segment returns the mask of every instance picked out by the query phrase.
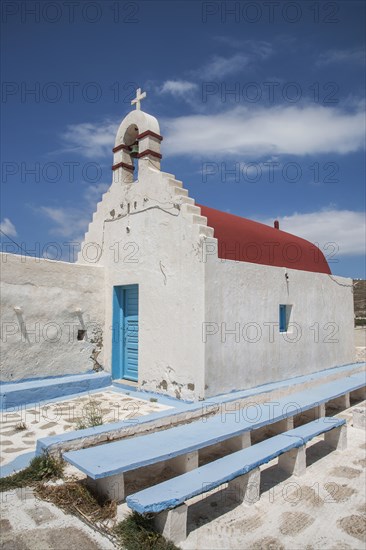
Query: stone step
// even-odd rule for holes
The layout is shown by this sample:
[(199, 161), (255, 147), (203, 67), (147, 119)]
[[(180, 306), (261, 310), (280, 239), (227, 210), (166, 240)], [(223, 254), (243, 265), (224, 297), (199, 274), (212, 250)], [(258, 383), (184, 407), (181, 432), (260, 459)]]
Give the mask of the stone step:
[(214, 237), (214, 230), (213, 228), (206, 225), (198, 225), (199, 233), (201, 235), (207, 237)]
[(175, 187), (173, 187), (175, 195), (181, 196), (185, 196), (188, 197), (188, 190), (183, 188)]
[(181, 201), (181, 204), (189, 205), (193, 205), (195, 204), (195, 200), (193, 198), (184, 196), (182, 196), (180, 197)]
[(199, 215), (193, 214), (193, 223), (201, 225), (207, 225), (207, 217)]
[(170, 179), (175, 180), (175, 175), (170, 173), (165, 172), (161, 172), (162, 176), (166, 179)]
[(3, 386), (0, 397), (0, 407), (3, 409), (9, 408), (30, 403), (39, 403), (43, 401), (47, 402), (50, 399), (71, 395), (111, 386), (111, 376), (109, 373), (101, 372), (99, 373), (76, 375), (68, 375), (59, 377), (43, 378), (21, 382), (9, 383)]
[(200, 215), (201, 211), (200, 207), (197, 206), (192, 204), (185, 204), (184, 207), (185, 212), (188, 213), (198, 215)]
[(168, 184), (172, 187), (178, 187), (182, 188), (183, 187), (183, 183), (180, 181), (176, 180), (172, 178), (169, 178), (168, 180)]

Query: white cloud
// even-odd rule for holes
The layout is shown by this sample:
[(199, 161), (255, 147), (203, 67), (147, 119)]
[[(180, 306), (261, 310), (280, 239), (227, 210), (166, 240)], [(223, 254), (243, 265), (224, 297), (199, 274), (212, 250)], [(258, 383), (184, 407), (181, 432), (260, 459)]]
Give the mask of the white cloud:
[(274, 51), (272, 44), (267, 41), (261, 40), (253, 40), (249, 39), (245, 40), (234, 38), (231, 36), (215, 36), (214, 39), (221, 43), (238, 50), (245, 50), (260, 58), (265, 59), (272, 55)]
[(239, 41), (226, 36), (217, 36), (217, 40), (238, 50), (237, 53), (227, 56), (215, 55), (204, 66), (193, 72), (195, 76), (201, 79), (221, 79), (230, 75), (241, 72), (253, 63), (257, 63), (270, 57), (274, 52), (272, 45), (268, 41), (248, 40)]
[(169, 93), (173, 95), (184, 95), (197, 89), (197, 84), (184, 80), (166, 80), (163, 84), (160, 90), (161, 93)]
[(102, 194), (109, 188), (108, 184), (101, 183), (87, 187), (83, 195), (83, 200), (80, 208), (70, 207), (62, 207), (40, 206), (39, 212), (49, 219), (52, 223), (50, 230), (50, 234), (56, 235), (76, 241), (82, 240), (85, 233), (92, 218), (92, 213), (95, 211), (97, 202), (101, 199)]
[(176, 95), (183, 99), (189, 104), (197, 109), (197, 102), (193, 102), (193, 96), (199, 89), (196, 80), (200, 82), (209, 80), (211, 81), (226, 78), (227, 76), (239, 73), (244, 69), (248, 72), (248, 66), (266, 59), (273, 54), (273, 49), (271, 44), (265, 41), (243, 40), (238, 40), (225, 36), (216, 36), (216, 40), (239, 51), (230, 55), (225, 56), (221, 55), (214, 55), (202, 66), (187, 73), (189, 80), (176, 78), (167, 80), (160, 86), (155, 86), (158, 93)]
[(241, 71), (247, 67), (251, 60), (251, 56), (243, 53), (238, 53), (228, 57), (218, 56), (214, 56), (206, 65), (195, 72), (196, 76), (202, 79), (210, 79), (223, 78)]
[(364, 125), (363, 114), (359, 111), (347, 112), (338, 107), (308, 106), (304, 107), (283, 105), (278, 107), (258, 108), (237, 107), (222, 113), (212, 115), (200, 114), (179, 117), (165, 120), (164, 140), (164, 155), (222, 155), (240, 155), (240, 160), (244, 157), (254, 155), (259, 156), (284, 154), (303, 155), (329, 153), (344, 154), (360, 150), (364, 147)]
[(16, 237), (17, 233), (16, 229), (14, 225), (9, 218), (4, 218), (2, 222), (0, 224), (0, 230), (7, 236), (12, 237)]
[(50, 232), (52, 234), (61, 236), (65, 238), (72, 238), (76, 235), (80, 235), (87, 227), (88, 219), (87, 215), (79, 209), (75, 208), (61, 207), (53, 207), (41, 206), (39, 209), (40, 213), (44, 215), (54, 223), (53, 227), (51, 227)]
[(94, 185), (90, 185), (84, 192), (84, 197), (86, 201), (87, 208), (95, 208), (97, 203), (101, 200), (102, 195), (109, 189), (110, 185), (105, 183), (99, 183)]
[(247, 40), (246, 42), (252, 49), (253, 53), (258, 57), (262, 59), (266, 59), (270, 57), (270, 56), (274, 54), (274, 48), (269, 42), (263, 41)]
[(354, 49), (346, 50), (329, 50), (321, 54), (318, 59), (316, 65), (321, 66), (328, 65), (337, 63), (350, 64), (348, 63), (362, 64), (362, 66), (365, 62), (365, 51), (359, 47)]
[(93, 159), (107, 156), (111, 158), (115, 137), (118, 128), (118, 124), (107, 120), (97, 123), (84, 123), (69, 125), (61, 137), (65, 144), (65, 146), (62, 152), (71, 152), (76, 153), (85, 157)]
[[(333, 254), (335, 259), (337, 256), (358, 255), (365, 254), (365, 239), (366, 231), (365, 214), (361, 212), (346, 210), (338, 210), (331, 206), (330, 208), (314, 212), (306, 213), (295, 213), (288, 216), (278, 217), (280, 224), (280, 229), (303, 238), (318, 245), (325, 255), (329, 257)], [(262, 222), (273, 227), (273, 219), (267, 220), (262, 220)]]

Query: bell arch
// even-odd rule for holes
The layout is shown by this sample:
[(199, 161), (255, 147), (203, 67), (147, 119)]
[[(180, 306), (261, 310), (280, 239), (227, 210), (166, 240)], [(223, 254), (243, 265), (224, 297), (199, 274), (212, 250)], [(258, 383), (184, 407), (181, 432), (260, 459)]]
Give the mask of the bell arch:
[(152, 165), (156, 168), (160, 170), (160, 163), (162, 156), (160, 152), (160, 144), (163, 138), (160, 134), (160, 129), (159, 124), (156, 118), (140, 110), (136, 110), (130, 112), (121, 123), (117, 132), (115, 143), (113, 150), (114, 156), (112, 169), (114, 173), (114, 180), (123, 183), (129, 183), (134, 181), (134, 159), (142, 159), (148, 158)]

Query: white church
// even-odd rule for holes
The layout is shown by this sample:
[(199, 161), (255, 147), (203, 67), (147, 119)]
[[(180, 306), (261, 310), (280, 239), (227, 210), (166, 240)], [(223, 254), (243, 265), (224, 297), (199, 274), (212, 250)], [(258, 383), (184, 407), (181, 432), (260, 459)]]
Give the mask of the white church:
[(144, 95), (138, 90), (133, 109), (120, 124), (113, 149), (112, 184), (99, 203), (90, 223), (76, 263), (71, 263), (7, 254), (2, 254), (2, 382), (12, 382), (104, 370), (110, 372), (113, 380), (124, 381), (141, 389), (173, 396), (179, 399), (197, 401), (221, 394), (295, 377), (354, 362), (352, 280), (332, 275), (323, 253), (315, 245), (281, 230), (277, 223), (272, 227), (197, 204), (184, 183), (171, 174), (162, 171), (161, 135), (158, 120), (140, 109)]

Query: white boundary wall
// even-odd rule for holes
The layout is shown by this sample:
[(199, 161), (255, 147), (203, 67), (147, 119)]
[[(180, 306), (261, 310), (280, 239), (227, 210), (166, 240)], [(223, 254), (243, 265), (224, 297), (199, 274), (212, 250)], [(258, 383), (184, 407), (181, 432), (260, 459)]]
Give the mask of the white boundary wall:
[[(96, 363), (91, 356), (103, 365), (104, 309), (104, 269), (93, 266), (84, 266), (70, 263), (10, 254), (1, 254), (1, 381), (16, 381), (34, 378), (84, 373), (93, 369)], [(87, 340), (77, 340), (78, 330), (86, 330)]]

